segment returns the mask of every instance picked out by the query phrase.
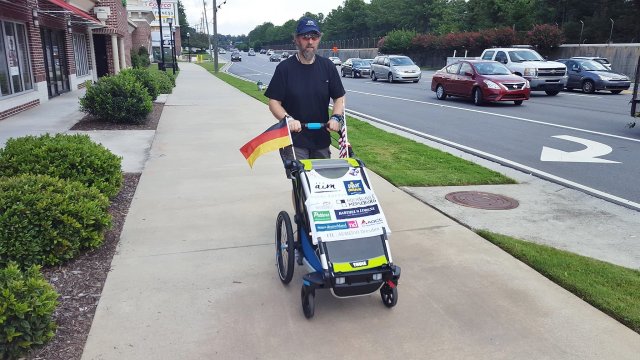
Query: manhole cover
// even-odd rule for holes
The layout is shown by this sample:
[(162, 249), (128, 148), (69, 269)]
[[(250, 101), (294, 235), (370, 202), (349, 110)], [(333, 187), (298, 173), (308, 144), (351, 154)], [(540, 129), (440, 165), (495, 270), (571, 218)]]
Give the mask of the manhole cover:
[(517, 200), (504, 196), (496, 194), (474, 191), (462, 191), (460, 192), (456, 192), (450, 193), (445, 196), (446, 199), (454, 203), (464, 206), (475, 208), (490, 210), (504, 210), (513, 209), (519, 206), (519, 204)]

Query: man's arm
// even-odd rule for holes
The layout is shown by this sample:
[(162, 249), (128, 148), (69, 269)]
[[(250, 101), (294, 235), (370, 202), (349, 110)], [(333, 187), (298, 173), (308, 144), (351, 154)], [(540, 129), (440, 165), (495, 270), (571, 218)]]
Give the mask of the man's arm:
[[(333, 107), (332, 114), (334, 115), (338, 115), (342, 116), (344, 115), (345, 103), (345, 97), (344, 95), (340, 97), (333, 100)], [(336, 132), (339, 131), (341, 126), (338, 121), (337, 121), (332, 118), (331, 118), (328, 123), (329, 129)]]
[[(287, 113), (283, 107), (281, 101), (273, 99), (270, 99), (268, 105), (271, 112), (275, 118), (279, 121), (283, 119)], [(300, 132), (302, 129), (301, 122), (292, 118), (288, 122), (289, 130), (292, 132)]]

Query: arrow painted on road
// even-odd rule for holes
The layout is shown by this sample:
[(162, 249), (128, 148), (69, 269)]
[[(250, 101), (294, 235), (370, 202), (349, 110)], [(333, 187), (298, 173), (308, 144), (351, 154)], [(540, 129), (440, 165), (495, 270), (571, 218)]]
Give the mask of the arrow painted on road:
[(612, 148), (605, 144), (581, 138), (565, 135), (557, 135), (552, 137), (579, 143), (586, 146), (586, 148), (582, 150), (572, 152), (568, 152), (543, 146), (540, 159), (541, 161), (554, 162), (577, 162), (600, 163), (618, 163), (620, 162), (597, 158), (606, 155), (612, 152)]

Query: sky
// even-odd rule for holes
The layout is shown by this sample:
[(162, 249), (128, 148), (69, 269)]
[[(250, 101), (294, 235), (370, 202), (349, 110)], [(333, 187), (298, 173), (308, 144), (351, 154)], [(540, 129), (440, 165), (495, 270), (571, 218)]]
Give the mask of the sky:
[[(217, 33), (227, 35), (246, 35), (257, 26), (269, 21), (275, 25), (281, 25), (288, 20), (300, 18), (306, 12), (327, 14), (332, 10), (343, 4), (345, 0), (226, 0), (226, 3), (221, 6), (217, 14)], [(194, 27), (201, 22), (203, 7), (203, 0), (181, 0), (190, 26)], [(207, 4), (207, 17), (209, 21), (210, 33), (213, 33), (212, 20), (212, 10), (213, 0), (205, 0)], [(222, 4), (225, 0), (216, 0), (218, 6)]]

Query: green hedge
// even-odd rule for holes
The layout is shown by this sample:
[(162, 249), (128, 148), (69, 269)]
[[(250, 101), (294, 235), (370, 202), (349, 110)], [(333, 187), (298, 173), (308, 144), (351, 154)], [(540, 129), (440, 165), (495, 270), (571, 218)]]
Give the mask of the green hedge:
[(152, 100), (156, 99), (159, 93), (159, 85), (156, 80), (151, 71), (144, 68), (140, 68), (136, 69), (128, 69), (124, 70), (119, 74), (126, 75), (131, 75), (146, 89)]
[(96, 189), (87, 187), (79, 182), (63, 180), (44, 175), (28, 175), (0, 178), (0, 267), (14, 260), (23, 268), (33, 265), (57, 265), (74, 258), (82, 249), (95, 248), (103, 242), (105, 232), (111, 225), (111, 217), (108, 212), (109, 200)]
[(121, 158), (113, 154), (103, 146), (95, 143), (86, 135), (76, 135), (58, 134), (54, 136), (47, 134), (37, 137), (29, 136), (8, 140), (4, 149), (0, 149), (0, 175), (5, 176), (12, 176), (26, 173), (48, 175), (64, 179), (78, 181), (90, 187), (94, 187), (110, 198), (117, 195), (122, 185), (123, 177), (121, 167)]
[(152, 98), (142, 84), (131, 74), (124, 73), (113, 76), (107, 76), (100, 78), (96, 84), (88, 87), (85, 96), (80, 99), (80, 110), (100, 119), (117, 123), (141, 124), (145, 122), (147, 116), (152, 110)]
[(57, 300), (59, 296), (52, 286), (48, 284), (40, 272), (40, 267), (34, 265), (24, 272), (20, 271), (17, 264), (13, 263), (4, 268), (0, 268), (0, 359), (18, 359), (32, 347), (44, 344), (53, 337), (56, 326), (52, 319), (52, 315), (57, 305)]
[(168, 94), (172, 93), (173, 88), (175, 85), (175, 77), (168, 72), (164, 71), (151, 71), (152, 75), (158, 86), (158, 90), (160, 94)]

